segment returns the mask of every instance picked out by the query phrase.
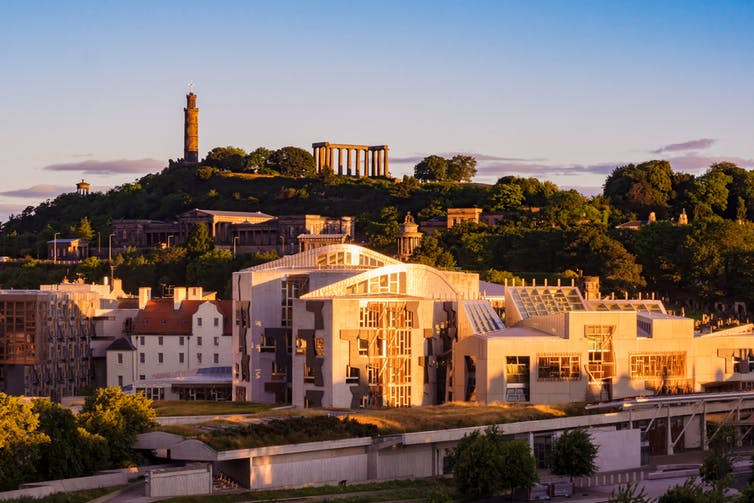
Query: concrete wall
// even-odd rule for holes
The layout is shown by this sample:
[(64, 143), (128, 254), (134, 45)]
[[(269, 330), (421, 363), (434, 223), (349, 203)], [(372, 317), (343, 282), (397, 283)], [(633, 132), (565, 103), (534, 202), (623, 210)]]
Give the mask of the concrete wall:
[(8, 491), (0, 493), (0, 500), (8, 500), (17, 499), (23, 497), (39, 498), (60, 492), (70, 492), (96, 488), (109, 487), (126, 484), (128, 481), (128, 471), (121, 470), (91, 476), (57, 480), (22, 485), (20, 489), (12, 491)]
[(368, 480), (367, 471), (367, 454), (364, 448), (355, 447), (342, 449), (330, 449), (299, 453), (254, 457), (252, 461), (250, 486), (255, 489), (297, 486), (312, 484), (336, 483), (343, 480), (351, 482)]
[(626, 429), (622, 430), (608, 429), (590, 429), (589, 432), (594, 443), (599, 446), (596, 462), (598, 472), (629, 470), (641, 466), (641, 455), (640, 451), (641, 435), (640, 429)]
[(179, 496), (208, 494), (212, 494), (212, 469), (211, 464), (206, 464), (201, 466), (192, 465), (182, 468), (153, 470), (149, 472), (145, 485), (146, 489), (145, 491), (146, 495), (153, 498)]

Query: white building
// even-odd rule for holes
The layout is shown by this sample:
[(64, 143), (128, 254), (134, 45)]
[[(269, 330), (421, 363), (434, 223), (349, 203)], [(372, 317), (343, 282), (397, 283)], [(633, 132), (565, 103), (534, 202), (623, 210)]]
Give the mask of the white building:
[(201, 288), (175, 288), (173, 298), (163, 299), (149, 299), (148, 289), (140, 289), (138, 312), (133, 321), (132, 336), (114, 341), (107, 350), (108, 386), (132, 387), (153, 399), (229, 399), (230, 386), (231, 348), (231, 302), (208, 299), (204, 296)]

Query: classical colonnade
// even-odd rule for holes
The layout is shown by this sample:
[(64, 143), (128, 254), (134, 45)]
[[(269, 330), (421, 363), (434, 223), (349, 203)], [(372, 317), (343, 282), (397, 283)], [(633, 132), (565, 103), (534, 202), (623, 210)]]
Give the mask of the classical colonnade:
[[(369, 146), (365, 145), (333, 144), (327, 142), (312, 143), (313, 154), (318, 173), (325, 167), (329, 167), (338, 175), (378, 177), (389, 177), (388, 156), (388, 145)], [(335, 161), (336, 152), (337, 154), (337, 172)], [(345, 158), (345, 170), (344, 167), (344, 156)]]

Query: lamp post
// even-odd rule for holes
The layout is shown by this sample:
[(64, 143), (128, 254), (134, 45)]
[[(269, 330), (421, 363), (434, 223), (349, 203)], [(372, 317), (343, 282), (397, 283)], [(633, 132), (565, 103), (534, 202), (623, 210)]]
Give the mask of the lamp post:
[(111, 264), (112, 260), (112, 238), (114, 235), (115, 234), (111, 233), (108, 238), (108, 260)]
[(57, 262), (57, 236), (61, 233), (59, 232), (55, 232), (53, 236), (53, 263), (56, 264)]
[(174, 235), (168, 235), (167, 238), (167, 248), (170, 248), (170, 242), (171, 238), (174, 238)]
[(235, 260), (236, 256), (236, 246), (239, 241), (240, 237), (236, 235), (236, 236), (233, 237), (233, 257)]

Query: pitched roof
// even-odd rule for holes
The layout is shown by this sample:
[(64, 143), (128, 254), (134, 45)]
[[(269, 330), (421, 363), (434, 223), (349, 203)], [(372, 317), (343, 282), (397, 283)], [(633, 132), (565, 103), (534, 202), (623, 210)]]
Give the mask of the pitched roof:
[(154, 299), (149, 301), (143, 310), (140, 310), (136, 317), (135, 328), (135, 334), (164, 335), (192, 335), (192, 317), (200, 306), (206, 302), (214, 304), (219, 310), (223, 317), (223, 334), (232, 334), (232, 301), (227, 300), (223, 301), (183, 300), (178, 310), (174, 309), (174, 302), (172, 298), (167, 299)]
[(106, 351), (134, 351), (137, 349), (127, 337), (121, 337), (117, 339), (106, 348)]

